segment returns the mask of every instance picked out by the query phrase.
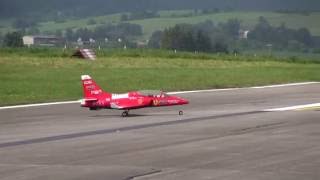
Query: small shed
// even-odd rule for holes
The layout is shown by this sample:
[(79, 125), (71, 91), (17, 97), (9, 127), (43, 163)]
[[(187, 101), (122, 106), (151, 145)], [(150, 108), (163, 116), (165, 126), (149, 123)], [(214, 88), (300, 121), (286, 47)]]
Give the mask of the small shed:
[(85, 59), (94, 60), (96, 59), (96, 55), (94, 51), (91, 49), (77, 49), (75, 53), (71, 56), (74, 57), (76, 57)]

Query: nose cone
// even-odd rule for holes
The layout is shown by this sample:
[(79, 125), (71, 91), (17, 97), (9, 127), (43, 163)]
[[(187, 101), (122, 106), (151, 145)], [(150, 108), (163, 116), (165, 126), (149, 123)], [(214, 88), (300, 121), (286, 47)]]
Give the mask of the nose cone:
[(189, 101), (185, 99), (181, 98), (180, 100), (180, 104), (189, 104)]

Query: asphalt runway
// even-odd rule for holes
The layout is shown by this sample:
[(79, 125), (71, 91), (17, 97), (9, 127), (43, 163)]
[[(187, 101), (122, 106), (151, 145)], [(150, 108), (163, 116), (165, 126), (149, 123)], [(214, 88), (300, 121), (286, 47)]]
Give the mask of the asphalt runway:
[[(120, 117), (121, 111), (112, 110), (92, 111), (79, 107), (79, 104), (69, 104), (0, 110), (0, 180), (57, 180), (72, 179), (125, 180), (134, 179), (141, 180), (150, 179), (163, 180), (180, 179), (193, 180), (207, 179), (232, 180), (236, 179), (253, 180), (287, 179), (291, 180), (312, 179), (316, 180), (320, 179), (320, 108), (315, 108), (291, 111), (275, 112), (266, 112), (265, 109), (279, 108), (320, 102), (320, 84), (311, 84), (307, 85), (266, 88), (229, 90), (224, 91), (180, 94), (191, 102), (188, 106), (156, 108), (151, 108), (131, 111), (131, 116), (126, 118)], [(184, 116), (178, 116), (178, 110), (184, 110)]]

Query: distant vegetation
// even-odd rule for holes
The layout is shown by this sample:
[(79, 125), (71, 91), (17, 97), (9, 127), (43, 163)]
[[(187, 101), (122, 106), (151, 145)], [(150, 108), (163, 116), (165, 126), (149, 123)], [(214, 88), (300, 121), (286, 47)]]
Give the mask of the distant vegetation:
[(22, 34), (19, 32), (11, 32), (10, 34), (10, 32), (6, 34), (3, 38), (3, 44), (7, 47), (23, 47)]
[[(253, 26), (250, 30), (243, 29), (242, 21), (238, 19), (230, 19), (225, 22), (215, 23), (209, 20), (195, 24), (178, 24), (172, 27), (166, 28), (163, 30), (158, 30), (153, 33), (148, 41), (144, 42), (138, 39), (143, 35), (143, 27), (137, 24), (125, 22), (114, 24), (111, 23), (102, 25), (97, 25), (91, 28), (83, 28), (73, 29), (69, 28), (64, 31), (56, 31), (55, 35), (64, 37), (66, 42), (62, 44), (68, 44), (68, 46), (85, 46), (89, 45), (92, 48), (102, 47), (117, 48), (125, 47), (126, 48), (135, 48), (140, 47), (147, 48), (156, 48), (196, 52), (204, 52), (240, 53), (253, 50), (268, 50), (300, 52), (311, 53), (318, 53), (320, 46), (320, 38), (312, 35), (308, 28), (293, 29), (288, 27), (283, 23), (278, 26), (273, 26), (265, 17), (261, 16), (258, 20), (257, 24)], [(11, 42), (18, 42), (17, 36), (13, 36), (9, 33), (4, 35), (3, 46), (16, 47), (21, 46), (21, 44)], [(17, 35), (28, 34), (22, 30), (16, 33)], [(96, 20), (89, 19), (90, 24), (95, 24)], [(37, 34), (37, 29), (29, 29), (28, 32), (32, 31)], [(241, 35), (241, 32), (248, 31), (247, 35)]]
[(140, 25), (127, 23), (121, 23), (117, 25), (107, 24), (109, 25), (102, 25), (98, 26), (91, 30), (92, 29), (84, 28), (80, 28), (76, 30), (68, 29), (66, 30), (65, 37), (67, 41), (76, 41), (80, 38), (84, 41), (89, 41), (90, 37), (98, 41), (100, 45), (103, 44), (110, 43), (118, 41), (121, 41), (121, 44), (125, 43), (129, 44), (130, 42), (134, 37), (141, 36), (143, 32), (142, 33), (142, 28)]
[[(22, 2), (3, 0), (0, 4), (0, 11), (3, 7), (18, 9), (20, 14), (14, 14), (6, 9), (0, 12), (0, 16), (11, 17), (6, 19), (0, 19), (0, 46), (21, 46), (14, 38), (18, 37), (10, 34), (25, 35), (55, 35), (63, 38), (65, 43), (60, 43), (69, 47), (112, 48), (155, 48), (194, 52), (229, 53), (237, 54), (258, 51), (280, 51), (298, 52), (310, 54), (320, 52), (320, 25), (318, 21), (320, 17), (320, 13), (315, 12), (320, 6), (318, 1), (310, 0), (302, 2), (297, 0), (271, 0), (261, 0), (258, 4), (252, 0), (242, 0), (226, 1), (218, 0), (198, 2), (187, 0), (173, 0), (169, 3), (165, 0), (161, 1), (147, 0), (118, 1), (114, 0), (94, 0), (89, 3), (83, 0), (49, 1), (30, 0), (26, 3)], [(238, 32), (248, 32), (245, 37)], [(135, 6), (138, 2), (139, 6)]]
[(317, 39), (312, 36), (308, 28), (300, 28), (297, 30), (287, 28), (285, 23), (278, 27), (271, 26), (267, 20), (263, 17), (260, 17), (259, 22), (252, 31), (248, 35), (248, 43), (254, 44), (249, 48), (259, 47), (263, 47), (269, 44), (273, 46), (277, 49), (285, 49), (295, 51), (308, 51), (308, 48), (313, 48), (317, 46)]
[(196, 9), (211, 13), (213, 10), (230, 11), (234, 10), (259, 11), (274, 11), (278, 10), (285, 11), (313, 11), (320, 10), (320, 2), (317, 0), (261, 0), (257, 4), (257, 0), (201, 0), (199, 1), (191, 0), (114, 0), (36, 0), (20, 1), (22, 0), (0, 0), (0, 17), (29, 17), (41, 19), (42, 21), (46, 21), (56, 19), (75, 17), (84, 17), (101, 15), (125, 12), (137, 12), (147, 10), (155, 11), (166, 10)]
[(227, 38), (232, 39), (238, 38), (238, 32), (240, 29), (240, 24), (238, 20), (234, 19), (224, 24), (220, 24), (217, 27), (210, 21), (203, 22), (195, 25), (187, 24), (179, 24), (174, 27), (166, 29), (161, 33), (160, 38), (157, 34), (158, 32), (151, 37), (151, 42), (157, 42), (156, 38), (159, 38), (158, 44), (154, 43), (150, 45), (155, 44), (161, 48), (186, 51), (205, 52), (221, 52), (228, 53), (228, 49)]

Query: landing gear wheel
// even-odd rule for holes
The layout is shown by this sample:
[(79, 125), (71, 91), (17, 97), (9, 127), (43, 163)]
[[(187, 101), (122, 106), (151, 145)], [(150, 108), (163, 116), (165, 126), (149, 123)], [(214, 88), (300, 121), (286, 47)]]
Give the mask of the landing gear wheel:
[(183, 111), (180, 110), (179, 113), (179, 115), (183, 115)]
[(130, 116), (129, 115), (129, 111), (124, 111), (121, 116), (124, 117)]

